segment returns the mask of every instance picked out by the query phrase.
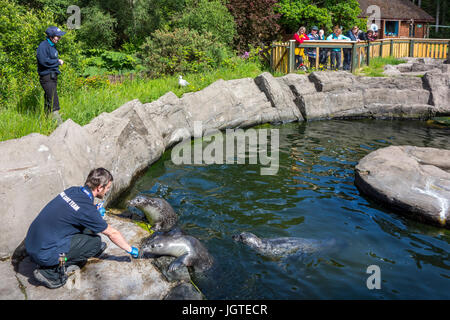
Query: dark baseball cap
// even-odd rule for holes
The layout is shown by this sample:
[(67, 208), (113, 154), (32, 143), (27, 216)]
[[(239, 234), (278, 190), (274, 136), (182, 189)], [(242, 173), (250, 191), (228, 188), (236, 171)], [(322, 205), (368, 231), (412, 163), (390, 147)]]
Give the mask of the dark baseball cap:
[(318, 27), (317, 26), (313, 26), (311, 29), (311, 30), (315, 30), (318, 31)]
[(60, 37), (66, 34), (66, 32), (62, 31), (62, 30), (55, 26), (49, 26), (45, 32), (49, 37), (59, 36)]

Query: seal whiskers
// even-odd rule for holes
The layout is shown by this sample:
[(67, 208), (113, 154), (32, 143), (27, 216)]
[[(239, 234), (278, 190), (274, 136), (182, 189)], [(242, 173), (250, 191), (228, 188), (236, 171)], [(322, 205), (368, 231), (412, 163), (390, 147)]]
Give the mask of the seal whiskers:
[(155, 231), (167, 231), (174, 227), (178, 220), (178, 217), (175, 212), (171, 205), (165, 200), (161, 198), (156, 198), (148, 197), (144, 195), (139, 195), (128, 202), (129, 206), (138, 208), (140, 210), (144, 213), (149, 223), (152, 224), (152, 229)]

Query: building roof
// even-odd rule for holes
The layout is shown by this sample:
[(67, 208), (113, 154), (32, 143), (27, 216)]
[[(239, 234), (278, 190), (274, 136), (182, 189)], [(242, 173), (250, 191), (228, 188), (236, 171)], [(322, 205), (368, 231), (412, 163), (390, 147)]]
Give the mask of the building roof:
[(373, 12), (366, 13), (368, 7), (372, 5), (376, 5), (380, 7), (381, 15), (381, 20), (387, 20), (391, 19), (396, 20), (407, 20), (414, 19), (415, 21), (428, 22), (434, 22), (435, 20), (433, 17), (410, 1), (406, 0), (356, 0), (360, 3), (361, 12), (360, 17), (366, 17), (370, 16)]

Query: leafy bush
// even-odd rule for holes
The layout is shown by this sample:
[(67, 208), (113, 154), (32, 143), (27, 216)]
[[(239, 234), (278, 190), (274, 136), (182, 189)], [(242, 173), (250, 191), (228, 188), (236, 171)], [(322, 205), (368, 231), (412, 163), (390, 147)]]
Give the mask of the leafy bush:
[(83, 76), (87, 77), (96, 75), (111, 74), (123, 74), (135, 71), (138, 62), (136, 58), (129, 54), (120, 52), (112, 51), (107, 51), (99, 49), (90, 49), (85, 52), (87, 57), (84, 61), (86, 66), (84, 70)]
[(288, 32), (295, 33), (300, 26), (311, 27), (315, 25), (325, 30), (325, 32), (332, 32), (332, 28), (337, 25), (343, 27), (343, 33), (355, 25), (359, 26), (362, 30), (366, 30), (366, 25), (367, 19), (358, 18), (360, 11), (359, 3), (355, 0), (326, 0), (319, 6), (315, 1), (309, 0), (289, 1), (291, 0), (281, 0), (276, 11), (282, 14), (280, 22)]
[(85, 48), (95, 48), (107, 50), (112, 48), (116, 40), (116, 34), (114, 29), (117, 24), (116, 19), (109, 14), (104, 12), (99, 8), (94, 6), (94, 7), (83, 8), (82, 25), (77, 31), (77, 39), (83, 42)]
[(230, 13), (227, 8), (222, 2), (221, 0), (200, 0), (194, 4), (193, 1), (181, 15), (181, 13), (173, 19), (172, 24), (175, 27), (195, 30), (202, 34), (206, 32), (211, 32), (215, 39), (215, 41), (221, 42), (229, 46), (233, 45), (233, 39), (236, 33), (236, 28), (233, 16)]
[(227, 0), (227, 6), (230, 12), (234, 17), (237, 28), (237, 34), (234, 41), (235, 48), (241, 53), (249, 50), (249, 45), (258, 46), (264, 43), (270, 43), (277, 37), (280, 29), (278, 22), (280, 15), (279, 13), (275, 13), (274, 10), (277, 6), (277, 0)]
[(230, 54), (228, 49), (221, 43), (215, 41), (213, 35), (208, 32), (201, 34), (194, 30), (176, 28), (174, 31), (157, 31), (150, 37), (146, 41), (142, 46), (138, 56), (142, 59), (142, 63), (146, 69), (147, 74), (151, 77), (157, 77), (163, 75), (172, 75), (176, 73), (192, 73), (210, 70), (219, 66), (223, 60), (227, 58)]

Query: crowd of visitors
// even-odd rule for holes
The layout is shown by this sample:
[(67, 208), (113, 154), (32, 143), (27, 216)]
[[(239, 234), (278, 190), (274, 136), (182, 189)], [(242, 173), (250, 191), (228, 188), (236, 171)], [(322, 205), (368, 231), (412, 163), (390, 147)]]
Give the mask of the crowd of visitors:
[[(293, 38), (299, 44), (303, 43), (306, 40), (355, 41), (375, 41), (378, 37), (378, 28), (376, 25), (372, 25), (365, 33), (356, 26), (342, 35), (342, 30), (339, 26), (335, 26), (332, 33), (327, 37), (325, 37), (324, 30), (320, 29), (316, 26), (311, 27), (309, 35), (306, 32), (306, 28), (302, 25), (295, 34)], [(305, 48), (295, 47), (295, 64), (296, 70), (302, 70), (306, 71), (309, 68), (304, 64), (307, 60), (310, 68), (315, 68), (318, 59), (319, 69), (323, 70), (327, 69), (327, 65), (328, 57), (330, 57), (330, 70), (339, 70), (341, 67), (342, 56), (341, 58), (341, 48), (320, 48), (318, 54), (316, 48)], [(342, 70), (351, 70), (352, 53), (350, 48), (344, 48), (343, 51), (344, 54), (342, 66)]]

